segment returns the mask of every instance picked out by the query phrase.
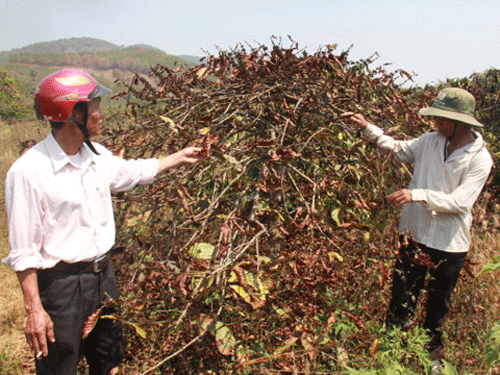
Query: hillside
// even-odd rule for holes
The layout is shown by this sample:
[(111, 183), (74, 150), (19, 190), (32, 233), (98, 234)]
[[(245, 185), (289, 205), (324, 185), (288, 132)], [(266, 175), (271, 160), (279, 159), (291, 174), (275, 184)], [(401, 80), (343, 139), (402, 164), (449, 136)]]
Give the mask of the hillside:
[(54, 41), (36, 43), (18, 49), (14, 49), (7, 51), (0, 51), (0, 63), (7, 63), (12, 56), (26, 54), (40, 54), (38, 55), (49, 54), (76, 53), (81, 52), (98, 52), (116, 49), (120, 48), (116, 45), (102, 40), (90, 38), (69, 38), (67, 39), (62, 39)]
[(150, 68), (158, 64), (170, 67), (178, 65), (197, 65), (200, 58), (189, 56), (186, 60), (182, 57), (170, 55), (160, 49), (144, 44), (129, 46), (119, 46), (100, 39), (86, 38), (70, 38), (47, 42), (37, 43), (18, 49), (7, 51), (0, 51), (0, 64), (10, 63), (49, 66), (76, 66), (101, 70), (115, 69), (145, 73), (149, 72)]
[[(84, 69), (93, 75), (103, 84), (113, 89), (114, 92), (119, 92), (120, 88), (115, 82), (120, 79), (127, 81), (135, 74), (148, 74), (152, 68), (158, 65), (165, 66), (172, 68), (179, 66), (192, 67), (199, 64), (201, 57), (191, 56), (178, 56), (170, 55), (160, 49), (144, 44), (129, 46), (119, 46), (100, 39), (84, 38), (68, 38), (49, 42), (37, 43), (21, 48), (8, 51), (0, 51), (0, 74), (5, 73), (7, 78), (12, 81), (12, 85), (16, 87), (16, 95), (11, 98), (0, 103), (0, 117), (6, 120), (29, 118), (34, 116), (32, 109), (32, 95), (38, 82), (44, 77), (56, 70), (67, 67), (76, 67)], [(106, 104), (114, 107), (124, 105), (124, 100), (120, 101), (111, 101)]]
[(103, 40), (91, 38), (68, 38), (54, 41), (36, 43), (16, 50), (12, 50), (13, 54), (32, 53), (40, 54), (53, 53), (60, 53), (83, 52), (96, 51), (94, 52), (116, 49), (120, 47), (116, 45)]

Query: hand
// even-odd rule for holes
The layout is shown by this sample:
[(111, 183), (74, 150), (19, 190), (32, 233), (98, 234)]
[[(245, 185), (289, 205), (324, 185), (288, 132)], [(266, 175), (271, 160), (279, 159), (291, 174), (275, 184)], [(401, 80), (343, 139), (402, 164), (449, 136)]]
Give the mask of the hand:
[(342, 118), (347, 117), (350, 122), (355, 126), (361, 130), (364, 130), (368, 125), (369, 124), (362, 114), (351, 112), (346, 112), (341, 115)]
[(398, 206), (403, 206), (404, 204), (413, 202), (411, 191), (411, 190), (407, 189), (403, 189), (393, 193), (388, 196), (388, 200), (392, 203), (396, 204)]
[(193, 164), (197, 162), (203, 158), (204, 157), (201, 153), (202, 149), (199, 147), (188, 147), (184, 149), (182, 149), (179, 153), (180, 163), (185, 164)]
[(25, 331), (26, 339), (30, 347), (36, 354), (39, 361), (42, 357), (38, 357), (37, 353), (42, 352), (45, 358), (48, 354), (48, 350), (47, 337), (50, 342), (55, 342), (55, 337), (53, 329), (53, 322), (45, 310), (41, 309), (42, 310), (34, 310), (28, 313)]
[(174, 168), (182, 164), (193, 164), (204, 158), (204, 156), (201, 151), (203, 150), (198, 147), (188, 147), (186, 148), (162, 158), (158, 159), (158, 174), (162, 173), (172, 168)]
[(53, 323), (50, 317), (44, 309), (41, 302), (39, 294), (37, 274), (37, 270), (33, 268), (29, 268), (25, 270), (16, 272), (22, 289), (27, 313), (27, 320), (25, 330), (26, 339), (30, 347), (35, 352), (36, 358), (41, 360), (40, 351), (44, 357), (48, 355), (47, 337), (51, 343), (55, 342), (55, 337), (53, 327)]

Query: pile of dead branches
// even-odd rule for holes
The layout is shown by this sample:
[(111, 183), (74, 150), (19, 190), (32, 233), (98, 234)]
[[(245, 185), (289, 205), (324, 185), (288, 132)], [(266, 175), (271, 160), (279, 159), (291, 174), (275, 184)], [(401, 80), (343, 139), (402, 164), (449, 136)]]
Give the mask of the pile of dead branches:
[(194, 144), (203, 147), (205, 159), (193, 167), (183, 167), (159, 178), (154, 185), (116, 196), (120, 243), (127, 247), (119, 267), (124, 288), (123, 313), (133, 324), (146, 330), (146, 337), (130, 344), (127, 361), (144, 372), (179, 373), (243, 373), (265, 368), (283, 372), (339, 369), (345, 365), (338, 353), (365, 352), (374, 339), (366, 322), (381, 323), (387, 296), (387, 271), (394, 256), (397, 215), (385, 202), (386, 193), (405, 185), (410, 175), (406, 168), (394, 165), (391, 158), (366, 144), (340, 117), (346, 111), (358, 111), (400, 138), (412, 133), (421, 131), (422, 120), (417, 114), (419, 107), (430, 104), (434, 93), (400, 89), (399, 83), (412, 77), (404, 71), (387, 72), (386, 66), (373, 67), (378, 56), (355, 62), (348, 60), (349, 50), (338, 54), (332, 45), (311, 54), (301, 51), (293, 41), (290, 47), (243, 46), (208, 57), (205, 64), (189, 70), (154, 67), (148, 77), (136, 76), (120, 96), (128, 98), (127, 120), (105, 136), (106, 145), (125, 158), (158, 157)]

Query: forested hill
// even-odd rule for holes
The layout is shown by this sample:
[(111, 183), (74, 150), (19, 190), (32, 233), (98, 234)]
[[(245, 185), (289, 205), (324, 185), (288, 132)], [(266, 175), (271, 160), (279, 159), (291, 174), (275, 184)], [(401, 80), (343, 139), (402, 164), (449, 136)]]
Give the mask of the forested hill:
[(120, 47), (112, 43), (103, 40), (91, 38), (70, 38), (66, 39), (62, 39), (54, 41), (35, 43), (19, 49), (16, 49), (9, 51), (13, 54), (49, 54), (68, 53), (91, 52), (98, 52), (107, 51), (120, 48)]
[(192, 59), (188, 59), (178, 56), (170, 55), (159, 49), (144, 44), (131, 46), (119, 46), (100, 39), (86, 38), (70, 38), (47, 42), (37, 43), (18, 49), (7, 51), (0, 51), (0, 64), (10, 63), (49, 66), (77, 66), (100, 70), (115, 69), (145, 73), (149, 72), (150, 68), (159, 64), (171, 67), (179, 64), (184, 65), (193, 65)]

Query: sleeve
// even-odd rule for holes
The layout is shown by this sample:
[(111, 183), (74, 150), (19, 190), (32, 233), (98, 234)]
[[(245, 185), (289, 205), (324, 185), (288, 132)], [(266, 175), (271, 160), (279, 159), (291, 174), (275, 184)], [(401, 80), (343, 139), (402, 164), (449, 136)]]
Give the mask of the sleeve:
[(419, 138), (406, 141), (399, 141), (390, 136), (384, 134), (383, 130), (373, 124), (369, 124), (363, 131), (363, 136), (370, 142), (375, 143), (378, 148), (389, 151), (393, 151), (398, 161), (405, 163), (410, 163), (415, 161), (415, 157), (418, 150)]
[(113, 155), (108, 151), (102, 155), (104, 166), (104, 173), (111, 175), (103, 176), (103, 178), (108, 178), (110, 182), (110, 189), (114, 192), (118, 192), (130, 190), (139, 185), (144, 185), (153, 183), (158, 170), (158, 159), (138, 159), (126, 160), (114, 155)]
[(419, 202), (430, 211), (434, 211), (439, 213), (460, 214), (469, 212), (472, 208), (480, 193), (490, 173), (493, 163), (492, 159), (488, 152), (482, 152), (474, 157), (464, 178), (458, 187), (449, 194), (438, 191), (426, 189), (416, 189), (412, 190), (412, 199)]
[(44, 213), (43, 206), (43, 198), (37, 190), (31, 186), (29, 181), (24, 174), (18, 171), (14, 172), (11, 171), (7, 174), (5, 186), (5, 198), (8, 224), (9, 242), (9, 255), (3, 261), (15, 271), (21, 271), (31, 268), (42, 268), (42, 257), (41, 252), (43, 240), (42, 222)]

